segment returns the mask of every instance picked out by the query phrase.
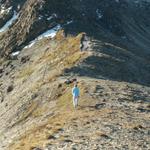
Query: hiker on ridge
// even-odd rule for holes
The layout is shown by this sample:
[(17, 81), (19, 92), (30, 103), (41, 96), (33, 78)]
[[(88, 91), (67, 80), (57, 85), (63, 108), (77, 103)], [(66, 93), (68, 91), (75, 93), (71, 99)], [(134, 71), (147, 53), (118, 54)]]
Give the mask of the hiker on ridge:
[(78, 106), (78, 102), (80, 91), (77, 84), (75, 84), (73, 89), (72, 90), (73, 99), (73, 103), (74, 107), (77, 107)]

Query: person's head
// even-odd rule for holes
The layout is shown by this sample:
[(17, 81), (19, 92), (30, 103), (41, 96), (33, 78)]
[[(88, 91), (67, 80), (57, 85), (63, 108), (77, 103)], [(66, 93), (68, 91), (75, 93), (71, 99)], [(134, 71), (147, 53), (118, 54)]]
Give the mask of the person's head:
[(78, 87), (77, 83), (76, 85), (75, 83), (74, 87)]

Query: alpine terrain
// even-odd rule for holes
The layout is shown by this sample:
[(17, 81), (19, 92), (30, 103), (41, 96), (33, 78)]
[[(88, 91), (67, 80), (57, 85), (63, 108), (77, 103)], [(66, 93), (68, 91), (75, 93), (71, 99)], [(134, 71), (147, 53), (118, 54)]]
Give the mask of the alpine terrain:
[[(0, 0), (0, 150), (150, 150), (150, 0)], [(73, 105), (72, 89), (77, 83), (80, 91), (79, 104), (75, 109)]]

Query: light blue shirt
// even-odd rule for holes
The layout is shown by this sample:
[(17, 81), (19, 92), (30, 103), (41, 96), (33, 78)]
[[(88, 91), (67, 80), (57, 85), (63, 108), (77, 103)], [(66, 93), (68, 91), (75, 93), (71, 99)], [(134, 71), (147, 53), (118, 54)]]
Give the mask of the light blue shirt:
[(74, 97), (78, 97), (80, 93), (79, 88), (78, 87), (74, 87), (72, 90), (72, 94)]

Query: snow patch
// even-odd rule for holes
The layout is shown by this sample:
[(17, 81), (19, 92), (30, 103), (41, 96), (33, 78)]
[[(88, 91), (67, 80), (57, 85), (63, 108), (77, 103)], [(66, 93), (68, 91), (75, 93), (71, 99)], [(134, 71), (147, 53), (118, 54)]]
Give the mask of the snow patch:
[(55, 14), (53, 14), (47, 18), (48, 21), (54, 18), (57, 18), (58, 17), (57, 14), (53, 13)]
[(73, 21), (73, 20), (69, 21), (68, 20), (67, 25), (68, 25), (74, 22)]
[(62, 26), (58, 25), (57, 26), (49, 30), (48, 30), (39, 36), (37, 39), (40, 40), (45, 37), (49, 37), (54, 38), (59, 30), (62, 28), (60, 27)]
[(35, 44), (37, 40), (34, 40), (30, 42), (29, 45), (28, 45), (23, 48), (27, 49), (25, 48), (30, 48)]
[(2, 6), (1, 9), (0, 14), (6, 13), (10, 13), (9, 12), (12, 8), (12, 6), (6, 9), (4, 9), (6, 8)]
[(54, 16), (51, 16), (47, 18), (48, 21), (54, 18), (52, 17)]
[(38, 18), (40, 20), (44, 17), (40, 15)]
[(24, 49), (29, 48), (30, 48), (38, 41), (44, 38), (49, 37), (54, 38), (59, 30), (62, 28), (60, 27), (62, 26), (58, 25), (53, 28), (49, 30), (48, 30), (42, 34), (40, 35), (35, 39), (28, 44), (30, 45), (25, 46)]
[(14, 13), (14, 14), (12, 18), (8, 21), (7, 22), (0, 30), (0, 34), (2, 32), (5, 32), (13, 23), (18, 17), (19, 16), (15, 10)]
[(96, 12), (98, 18), (101, 19), (103, 16), (102, 12), (100, 11), (102, 10), (97, 9)]
[(71, 21), (67, 21), (64, 25), (65, 26), (73, 23), (73, 20), (69, 20)]
[(20, 51), (16, 51), (18, 52), (14, 52), (10, 55), (15, 56), (19, 55)]

